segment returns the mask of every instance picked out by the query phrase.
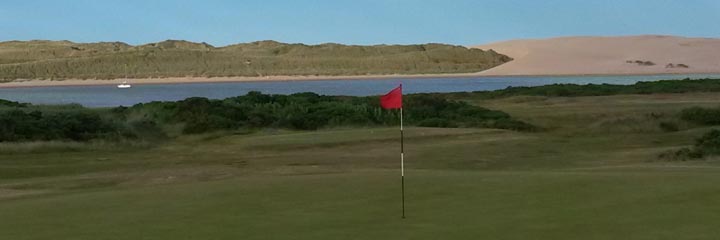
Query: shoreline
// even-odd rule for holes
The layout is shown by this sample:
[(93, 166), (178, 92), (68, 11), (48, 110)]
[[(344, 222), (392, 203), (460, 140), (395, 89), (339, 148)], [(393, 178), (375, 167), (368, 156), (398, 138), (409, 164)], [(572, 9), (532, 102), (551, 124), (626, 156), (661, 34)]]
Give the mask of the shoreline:
[(18, 88), (76, 86), (91, 86), (116, 85), (128, 80), (128, 84), (137, 85), (174, 84), (209, 83), (255, 82), (281, 82), (304, 81), (354, 80), (376, 80), (397, 79), (420, 78), (455, 78), (482, 77), (477, 73), (453, 73), (449, 74), (418, 74), (368, 75), (349, 75), (327, 76), (276, 76), (254, 77), (241, 76), (233, 77), (178, 77), (156, 78), (128, 78), (106, 79), (89, 79), (85, 80), (81, 79), (50, 80), (24, 79), (15, 80), (10, 82), (0, 83), (0, 89), (5, 88)]
[(178, 77), (156, 78), (128, 78), (106, 79), (77, 79), (55, 80), (22, 79), (4, 83), (0, 83), (0, 89), (7, 88), (61, 87), (66, 86), (99, 86), (116, 85), (126, 81), (133, 85), (179, 84), (208, 83), (258, 82), (283, 82), (306, 81), (355, 80), (373, 80), (429, 78), (492, 78), (515, 77), (597, 77), (626, 76), (693, 75), (720, 75), (720, 72), (673, 73), (645, 73), (623, 74), (533, 74), (526, 75), (520, 74), (515, 75), (509, 74), (485, 74), (481, 73), (459, 73), (437, 74), (412, 74), (366, 75), (313, 76), (277, 76), (255, 77), (240, 76), (236, 77)]

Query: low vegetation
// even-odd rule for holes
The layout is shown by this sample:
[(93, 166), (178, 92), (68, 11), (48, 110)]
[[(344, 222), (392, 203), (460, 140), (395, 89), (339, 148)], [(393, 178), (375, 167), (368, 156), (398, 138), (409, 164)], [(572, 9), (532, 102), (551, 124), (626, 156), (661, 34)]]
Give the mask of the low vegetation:
[[(257, 92), (251, 92), (246, 95), (219, 100), (195, 97), (175, 102), (154, 102), (110, 109), (87, 109), (77, 106), (73, 108), (62, 108), (58, 106), (35, 106), (27, 104), (4, 101), (0, 116), (0, 141), (68, 140), (79, 141), (87, 141), (93, 139), (157, 139), (184, 134), (198, 134), (216, 131), (228, 131), (272, 128), (298, 130), (315, 130), (320, 128), (354, 126), (375, 126), (398, 125), (399, 111), (384, 110), (380, 108), (377, 97), (347, 97), (325, 96), (312, 93), (301, 93), (289, 95), (270, 95)], [(528, 131), (537, 130), (534, 126), (514, 119), (506, 113), (474, 106), (464, 102), (445, 99), (437, 96), (423, 95), (407, 95), (405, 102), (406, 110), (404, 116), (405, 124), (412, 126), (439, 127), (469, 127), (496, 128)]]
[(685, 64), (679, 63), (678, 64), (668, 63), (666, 66), (666, 68), (689, 68), (689, 66)]
[(657, 65), (654, 62), (645, 60), (627, 60), (626, 63), (633, 63), (638, 65), (639, 66), (652, 66)]
[[(0, 100), (0, 141), (43, 141), (62, 140), (85, 141), (92, 139), (116, 140), (121, 139), (146, 139), (157, 140), (184, 134), (197, 134), (218, 131), (231, 131), (270, 128), (304, 130), (348, 126), (385, 126), (397, 124), (398, 111), (381, 110), (376, 97), (353, 97), (323, 96), (312, 93), (301, 93), (290, 95), (269, 95), (251, 91), (248, 95), (218, 100), (199, 98), (190, 98), (175, 102), (154, 102), (110, 109), (86, 109), (78, 105), (62, 106), (39, 106)], [(687, 92), (711, 92), (720, 91), (720, 81), (713, 79), (696, 80), (671, 80), (652, 82), (641, 82), (631, 85), (590, 84), (586, 85), (561, 84), (533, 87), (511, 87), (502, 90), (465, 93), (415, 94), (406, 96), (405, 124), (412, 126), (433, 127), (481, 127), (533, 131), (541, 128), (513, 118), (506, 113), (471, 105), (462, 100), (473, 99), (492, 99), (516, 96), (572, 97), (583, 96), (600, 96), (624, 94), (680, 93)], [(681, 110), (678, 119), (656, 118), (656, 127), (666, 132), (678, 132), (683, 124), (678, 121), (704, 125), (720, 124), (720, 109), (694, 107)]]
[[(691, 147), (684, 147), (675, 151), (671, 151), (661, 154), (661, 156), (659, 157), (674, 160), (694, 160), (701, 159), (705, 157), (720, 155), (720, 129), (713, 129), (711, 130), (695, 140), (695, 144)], [(718, 107), (713, 108), (699, 107), (695, 106), (681, 110), (679, 114), (679, 118), (685, 121), (701, 126), (705, 126), (714, 127), (720, 125), (720, 108)]]
[(679, 149), (675, 151), (669, 151), (661, 154), (660, 158), (672, 160), (686, 161), (687, 160), (696, 160), (701, 159), (705, 157), (715, 156), (720, 155), (720, 130), (716, 129), (712, 129), (712, 130), (706, 133), (702, 136), (696, 139), (695, 144), (691, 147), (684, 147)]
[(5, 141), (37, 141), (60, 140), (86, 141), (92, 139), (112, 136), (117, 132), (117, 128), (102, 119), (97, 112), (87, 111), (73, 111), (53, 113), (44, 113), (40, 111), (36, 111), (26, 112), (20, 109), (16, 109), (3, 112), (0, 116), (0, 142)]
[(607, 84), (588, 84), (584, 85), (574, 84), (557, 84), (529, 87), (509, 87), (505, 89), (492, 91), (482, 91), (459, 93), (438, 94), (456, 99), (472, 98), (475, 99), (490, 99), (503, 98), (517, 96), (534, 96), (557, 97), (604, 96), (630, 94), (652, 94), (673, 93), (704, 92), (720, 92), (720, 79), (699, 79), (695, 80), (687, 79), (682, 80), (667, 80), (644, 82), (629, 85)]
[(495, 52), (441, 44), (358, 46), (353, 45), (327, 44), (315, 45), (289, 44), (272, 41), (264, 41), (231, 45), (223, 47), (215, 47), (205, 43), (196, 43), (184, 41), (169, 40), (163, 42), (134, 46), (119, 42), (107, 43), (75, 43), (67, 41), (23, 41), (0, 42), (0, 80), (9, 81), (20, 79), (101, 79), (128, 78), (201, 77), (261, 76), (284, 75), (342, 75), (454, 73), (477, 72), (497, 66), (512, 59)]
[(720, 107), (716, 108), (692, 107), (684, 109), (680, 112), (680, 118), (686, 121), (698, 124), (705, 125), (720, 125)]

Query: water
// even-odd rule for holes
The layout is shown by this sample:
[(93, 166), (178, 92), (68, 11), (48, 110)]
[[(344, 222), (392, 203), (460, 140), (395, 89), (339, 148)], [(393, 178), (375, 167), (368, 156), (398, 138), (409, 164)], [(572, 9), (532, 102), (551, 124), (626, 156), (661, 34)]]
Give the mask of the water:
[(393, 79), (304, 81), (250, 82), (222, 83), (195, 83), (177, 84), (135, 85), (129, 89), (118, 89), (114, 86), (74, 86), (52, 87), (14, 88), (0, 89), (0, 99), (37, 104), (59, 104), (76, 103), (89, 107), (103, 107), (130, 106), (138, 103), (154, 101), (173, 101), (180, 100), (190, 97), (204, 97), (218, 99), (246, 94), (250, 91), (257, 91), (274, 94), (288, 94), (302, 92), (314, 92), (326, 95), (344, 95), (357, 96), (380, 95), (388, 91), (402, 82), (404, 93), (450, 92), (458, 92), (502, 89), (511, 86), (534, 86), (558, 83), (593, 84), (633, 84), (639, 81), (654, 81), (667, 79), (702, 78), (720, 78), (720, 75), (706, 75), (694, 74), (688, 75), (615, 76), (579, 76), (557, 77), (484, 77), (450, 78)]

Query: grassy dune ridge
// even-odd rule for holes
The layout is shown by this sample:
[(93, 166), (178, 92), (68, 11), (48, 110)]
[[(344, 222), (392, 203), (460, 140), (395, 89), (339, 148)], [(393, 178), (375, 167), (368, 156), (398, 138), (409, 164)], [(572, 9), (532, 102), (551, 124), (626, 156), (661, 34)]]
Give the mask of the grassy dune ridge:
[(7, 81), (19, 79), (93, 79), (190, 77), (271, 76), (298, 75), (308, 76), (331, 75), (409, 74), (457, 73), (479, 72), (507, 62), (512, 58), (494, 52), (442, 44), (356, 46), (329, 43), (319, 45), (289, 44), (272, 41), (265, 41), (237, 44), (221, 47), (215, 47), (208, 44), (176, 40), (168, 40), (162, 42), (133, 46), (121, 42), (77, 43), (66, 41), (20, 41), (0, 42), (0, 79)]

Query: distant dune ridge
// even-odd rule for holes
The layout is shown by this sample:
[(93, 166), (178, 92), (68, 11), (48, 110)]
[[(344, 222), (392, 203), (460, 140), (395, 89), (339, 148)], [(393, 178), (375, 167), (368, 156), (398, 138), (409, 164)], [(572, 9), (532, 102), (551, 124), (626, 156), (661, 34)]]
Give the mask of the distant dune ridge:
[[(105, 79), (134, 79), (133, 83), (198, 82), (219, 81), (262, 81), (308, 79), (338, 79), (397, 77), (450, 77), (524, 75), (594, 75), (720, 73), (720, 39), (649, 35), (612, 37), (565, 37), (545, 39), (514, 40), (468, 47), (439, 44), (355, 46), (329, 43), (319, 45), (289, 44), (272, 41), (262, 41), (217, 47), (204, 43), (172, 40), (135, 46), (120, 42), (78, 43), (67, 41), (14, 41), (0, 42), (0, 83), (0, 87), (47, 85), (70, 85), (109, 84)], [(61, 82), (41, 80), (66, 80)]]
[(209, 78), (226, 77), (316, 76), (407, 74), (473, 73), (491, 68), (511, 60), (510, 58), (495, 52), (443, 44), (391, 45), (358, 46), (328, 43), (319, 45), (289, 44), (272, 41), (263, 41), (218, 47), (207, 44), (176, 40), (170, 40), (161, 42), (135, 46), (120, 42), (78, 43), (67, 41), (18, 41), (0, 42), (0, 83), (24, 79), (58, 80), (67, 79), (167, 78), (180, 77)]
[(546, 39), (514, 40), (474, 46), (483, 50), (491, 49), (515, 59), (507, 63), (480, 73), (482, 75), (579, 75), (642, 74), (693, 73), (720, 73), (720, 39), (706, 38), (690, 38), (671, 36), (647, 35), (639, 36), (605, 37), (566, 37)]

